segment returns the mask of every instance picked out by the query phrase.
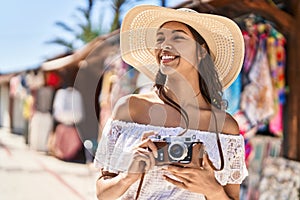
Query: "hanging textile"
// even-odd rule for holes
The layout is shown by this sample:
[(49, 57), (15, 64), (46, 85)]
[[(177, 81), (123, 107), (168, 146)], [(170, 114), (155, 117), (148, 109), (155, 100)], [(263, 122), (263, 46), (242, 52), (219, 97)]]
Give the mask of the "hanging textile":
[(268, 35), (264, 34), (260, 36), (259, 44), (256, 56), (253, 64), (249, 73), (249, 79), (251, 82), (250, 84), (246, 85), (242, 93), (241, 102), (241, 108), (246, 114), (250, 120), (251, 124), (256, 124), (265, 120), (272, 116), (274, 112), (273, 88), (268, 63), (266, 51), (266, 39)]
[(44, 75), (42, 71), (38, 69), (39, 70), (31, 71), (26, 75), (26, 82), (28, 86), (31, 90), (35, 90), (39, 88), (45, 84), (45, 82)]
[(84, 110), (82, 96), (80, 92), (76, 89), (73, 87), (69, 87), (64, 89), (59, 89), (56, 93), (54, 97), (53, 108), (53, 115), (55, 119), (56, 120), (61, 123), (68, 125), (72, 125), (78, 123), (82, 121), (84, 117)]
[[(285, 96), (286, 92), (285, 85), (285, 45), (286, 41), (282, 34), (275, 30), (270, 23), (265, 21), (263, 18), (251, 14), (246, 18), (241, 18), (237, 19), (240, 26), (243, 27), (242, 31), (245, 43), (245, 57), (240, 76), (242, 85), (240, 96), (231, 97), (230, 90), (224, 91), (224, 95), (229, 102), (228, 112), (234, 116), (240, 126), (241, 133), (245, 135), (253, 135), (252, 129), (256, 127), (259, 132), (264, 132), (267, 134), (272, 134), (278, 136), (282, 136), (283, 128), (283, 109), (285, 101)], [(237, 107), (236, 102), (241, 102)], [(248, 131), (252, 133), (247, 134)]]
[(271, 132), (278, 136), (283, 136), (283, 106), (285, 102), (285, 56), (285, 51), (284, 46), (286, 42), (282, 34), (281, 34), (274, 29), (270, 29), (270, 35), (267, 40), (268, 54), (270, 68), (274, 93), (274, 112), (275, 112), (273, 116), (270, 120), (269, 126), (270, 132)]
[(254, 27), (251, 28), (251, 29), (247, 31), (243, 30), (242, 32), (245, 44), (245, 55), (244, 62), (242, 70), (242, 80), (243, 86), (249, 84), (250, 81), (249, 80), (248, 75), (254, 60), (256, 54), (258, 42), (259, 40), (257, 36), (257, 34)]
[(60, 87), (62, 82), (61, 77), (57, 74), (59, 73), (54, 72), (50, 72), (46, 74), (46, 85), (51, 86), (56, 89)]

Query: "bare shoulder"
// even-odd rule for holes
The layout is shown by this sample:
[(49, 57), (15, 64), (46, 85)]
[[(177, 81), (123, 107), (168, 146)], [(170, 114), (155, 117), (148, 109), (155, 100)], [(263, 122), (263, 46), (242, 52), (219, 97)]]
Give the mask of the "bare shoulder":
[(239, 127), (237, 121), (228, 113), (226, 113), (225, 121), (222, 132), (224, 133), (237, 135), (240, 134), (239, 129)]
[(125, 96), (119, 99), (114, 107), (112, 114), (112, 118), (117, 120), (128, 121), (135, 121), (134, 119), (139, 113), (143, 113), (149, 106), (155, 97), (155, 93), (150, 92), (152, 93), (140, 94), (133, 94)]
[(222, 132), (226, 134), (232, 134), (236, 135), (240, 134), (239, 126), (236, 120), (228, 113), (226, 113), (225, 120), (223, 126)]

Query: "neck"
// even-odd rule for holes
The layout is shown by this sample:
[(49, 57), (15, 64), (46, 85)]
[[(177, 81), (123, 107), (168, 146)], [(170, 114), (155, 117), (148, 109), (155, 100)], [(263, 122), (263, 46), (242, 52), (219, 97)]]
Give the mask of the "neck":
[(197, 75), (193, 77), (192, 72), (188, 78), (180, 75), (176, 75), (168, 76), (166, 84), (166, 86), (168, 89), (168, 96), (174, 100), (176, 102), (182, 107), (184, 108), (190, 106), (199, 107), (203, 107), (200, 105), (204, 105), (205, 101), (202, 96), (200, 92), (199, 82), (198, 78), (198, 74), (195, 74)]

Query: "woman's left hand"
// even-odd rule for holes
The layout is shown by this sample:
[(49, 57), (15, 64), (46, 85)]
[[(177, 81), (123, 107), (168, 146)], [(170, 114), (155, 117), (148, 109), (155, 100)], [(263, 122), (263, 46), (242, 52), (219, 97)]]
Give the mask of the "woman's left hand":
[(182, 167), (182, 166), (169, 165), (165, 170), (169, 172), (177, 178), (177, 180), (173, 179), (170, 177), (166, 175), (164, 175), (165, 179), (171, 183), (181, 188), (186, 189), (192, 192), (204, 194), (204, 195), (209, 196), (223, 190), (223, 188), (216, 180), (214, 175), (214, 171), (208, 163), (208, 158), (206, 153), (203, 158), (203, 167), (199, 168)]

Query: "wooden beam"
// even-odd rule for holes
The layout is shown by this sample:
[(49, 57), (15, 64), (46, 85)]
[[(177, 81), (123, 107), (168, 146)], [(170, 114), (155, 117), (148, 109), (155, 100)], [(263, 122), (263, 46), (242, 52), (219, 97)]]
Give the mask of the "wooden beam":
[(219, 7), (224, 7), (229, 5), (230, 4), (238, 2), (235, 0), (213, 0), (209, 2), (208, 3), (213, 6), (218, 8)]
[(300, 55), (300, 42), (299, 38), (300, 26), (300, 3), (296, 3), (297, 13), (295, 13), (295, 17), (294, 30), (290, 32), (288, 40), (288, 48), (287, 53), (288, 51), (287, 59), (288, 57), (287, 68), (287, 84), (289, 87), (289, 93), (287, 97), (287, 113), (285, 121), (284, 150), (284, 156), (290, 159), (296, 160), (300, 161), (300, 117), (299, 113), (300, 107), (300, 97), (299, 93), (300, 79), (300, 69), (298, 66)]
[[(293, 31), (294, 27), (292, 25), (295, 21), (291, 15), (271, 4), (264, 0), (242, 0), (238, 1), (232, 0), (213, 0), (207, 3), (211, 5), (212, 6), (217, 8), (226, 7), (234, 7), (234, 6), (239, 4), (240, 10), (238, 10), (238, 12), (241, 16), (241, 14), (252, 13), (261, 15), (261, 16), (270, 21), (271, 21), (275, 22), (278, 26), (278, 30), (286, 35), (291, 31)], [(222, 14), (226, 15), (226, 12)]]
[(293, 25), (295, 20), (294, 20), (292, 16), (285, 12), (279, 9), (275, 6), (270, 5), (270, 4), (265, 1), (261, 0), (251, 1), (247, 0), (242, 2), (249, 8), (254, 10), (256, 12), (262, 16), (275, 22), (279, 25), (280, 25), (281, 32), (286, 32), (286, 30), (290, 31), (294, 31), (294, 27)]

